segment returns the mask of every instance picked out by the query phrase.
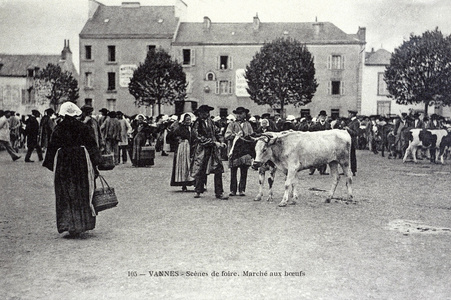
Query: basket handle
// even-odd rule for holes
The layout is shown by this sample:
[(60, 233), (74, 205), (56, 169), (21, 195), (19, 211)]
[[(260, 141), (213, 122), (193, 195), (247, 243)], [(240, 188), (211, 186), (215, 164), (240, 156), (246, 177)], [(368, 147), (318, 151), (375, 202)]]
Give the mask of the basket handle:
[(102, 175), (98, 175), (99, 180), (102, 186), (102, 189), (105, 190), (105, 184), (108, 188), (109, 190), (110, 186), (109, 185), (103, 176)]

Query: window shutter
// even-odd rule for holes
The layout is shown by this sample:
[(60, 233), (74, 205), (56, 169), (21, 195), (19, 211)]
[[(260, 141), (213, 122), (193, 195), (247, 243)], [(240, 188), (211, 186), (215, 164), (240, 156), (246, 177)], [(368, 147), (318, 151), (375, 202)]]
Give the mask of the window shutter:
[(341, 57), (342, 64), (341, 69), (345, 69), (345, 56), (344, 55), (342, 56)]
[(229, 85), (228, 89), (229, 87), (228, 92), (230, 94), (232, 94), (233, 85), (232, 87), (233, 83), (232, 81), (227, 82), (229, 83)]
[(341, 81), (340, 85), (341, 91), (341, 95), (345, 95), (345, 82), (343, 81)]
[(179, 59), (179, 63), (180, 61), (182, 65), (183, 63), (183, 52), (181, 48), (177, 49), (177, 56)]
[(219, 56), (215, 57), (217, 58), (216, 63), (216, 69), (218, 69), (219, 71), (220, 67), (220, 57)]
[(331, 81), (328, 81), (328, 95), (331, 95), (333, 93), (331, 92), (332, 86)]
[(233, 60), (232, 56), (229, 56), (229, 67), (227, 68), (232, 69), (233, 69)]
[(218, 82), (217, 80), (215, 83), (215, 94), (219, 94), (220, 84), (219, 80)]
[(195, 64), (195, 49), (191, 49), (191, 59), (190, 63), (193, 67)]
[(332, 65), (332, 56), (330, 55), (328, 56), (327, 65), (327, 69), (331, 69), (332, 68), (331, 63)]

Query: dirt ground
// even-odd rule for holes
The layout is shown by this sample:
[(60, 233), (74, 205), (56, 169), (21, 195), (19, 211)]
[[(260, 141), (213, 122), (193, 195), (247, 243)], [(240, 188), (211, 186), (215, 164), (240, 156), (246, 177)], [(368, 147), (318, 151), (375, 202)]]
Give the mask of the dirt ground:
[[(208, 192), (199, 199), (193, 199), (194, 192), (182, 193), (178, 188), (168, 186), (173, 154), (168, 157), (157, 156), (155, 167), (134, 169), (129, 163), (102, 173), (119, 196), (119, 207), (98, 213), (96, 228), (77, 239), (66, 238), (67, 233), (58, 234), (56, 229), (53, 184), (53, 174), (38, 163), (12, 162), (7, 153), (0, 152), (1, 177), (0, 222), (0, 299), (451, 299), (451, 217), (450, 189), (451, 179), (451, 160), (445, 165), (432, 165), (427, 160), (416, 164), (383, 158), (368, 151), (358, 151), (358, 172), (353, 185), (356, 204), (347, 204), (339, 199), (329, 204), (323, 203), (332, 180), (330, 176), (310, 175), (303, 170), (299, 184), (300, 200), (296, 205), (280, 208), (276, 205), (283, 195), (283, 175), (277, 172), (274, 203), (252, 201), (257, 191), (257, 172), (249, 172), (247, 196), (221, 201), (213, 197), (213, 176), (209, 177)], [(345, 181), (341, 178), (335, 197), (346, 196)], [(230, 174), (227, 170), (223, 177), (226, 192), (228, 188)], [(164, 270), (163, 276), (154, 276)]]

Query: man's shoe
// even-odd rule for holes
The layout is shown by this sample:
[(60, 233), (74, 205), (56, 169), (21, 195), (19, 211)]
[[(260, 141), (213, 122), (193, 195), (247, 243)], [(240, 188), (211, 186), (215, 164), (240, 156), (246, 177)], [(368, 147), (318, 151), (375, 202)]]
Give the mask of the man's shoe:
[(321, 175), (328, 175), (330, 174), (326, 172), (322, 172), (322, 173), (319, 174)]
[(312, 171), (311, 172), (310, 170), (309, 175), (313, 175), (315, 171), (315, 170)]
[(194, 196), (194, 198), (200, 198), (200, 193), (196, 193)]
[(17, 156), (19, 157), (13, 158), (13, 161), (16, 161), (21, 158), (21, 156)]
[(228, 197), (223, 195), (224, 194), (219, 194), (221, 195), (216, 195), (216, 198), (220, 200), (228, 200)]
[(230, 191), (229, 196), (233, 196), (231, 197), (236, 196), (236, 193), (235, 192), (231, 192)]
[(168, 156), (168, 154), (164, 152), (162, 152), (161, 156)]
[(240, 192), (239, 195), (240, 196), (245, 196), (245, 193), (244, 192)]
[(35, 162), (32, 160), (25, 160), (25, 162), (31, 163)]

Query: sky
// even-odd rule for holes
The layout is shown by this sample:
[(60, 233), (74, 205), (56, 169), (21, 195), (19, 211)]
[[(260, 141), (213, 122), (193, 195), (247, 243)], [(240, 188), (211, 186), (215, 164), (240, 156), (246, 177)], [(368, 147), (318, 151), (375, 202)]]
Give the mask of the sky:
[[(212, 22), (251, 22), (257, 13), (261, 22), (312, 22), (316, 19), (321, 22), (331, 22), (348, 34), (356, 34), (359, 27), (366, 27), (366, 51), (383, 48), (391, 52), (398, 47), (413, 34), (419, 35), (428, 30), (433, 30), (437, 27), (446, 35), (451, 34), (451, 0), (283, 0), (183, 0), (187, 5), (187, 22), (202, 22), (204, 16), (208, 16)], [(64, 39), (69, 39), (75, 65), (78, 70), (78, 36), (87, 20), (89, 0), (0, 0), (0, 53), (17, 54), (59, 54), (64, 46)], [(105, 5), (119, 5), (123, 2), (139, 2), (144, 5), (171, 3), (176, 0), (96, 0)]]

